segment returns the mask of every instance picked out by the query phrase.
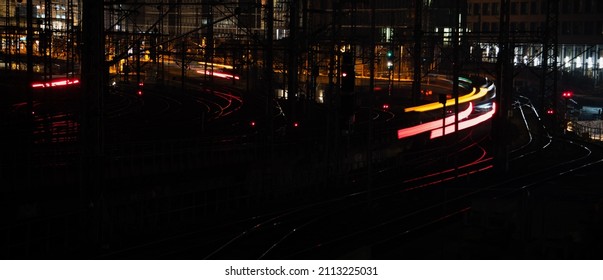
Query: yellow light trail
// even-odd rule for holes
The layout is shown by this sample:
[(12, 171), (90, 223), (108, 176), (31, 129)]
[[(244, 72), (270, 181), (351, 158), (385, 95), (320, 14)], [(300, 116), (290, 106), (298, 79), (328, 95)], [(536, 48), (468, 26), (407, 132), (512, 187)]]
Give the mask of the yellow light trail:
[(234, 69), (235, 68), (231, 65), (222, 64), (207, 62), (203, 62), (201, 61), (197, 63), (202, 66), (215, 67), (227, 69), (232, 70), (230, 69)]
[[(472, 91), (468, 94), (459, 97), (459, 104), (475, 100), (480, 98), (486, 95), (493, 86), (493, 84), (487, 88), (483, 87), (480, 87), (479, 92), (476, 93), (477, 89), (474, 87)], [(423, 112), (442, 108), (443, 104), (439, 102), (434, 102), (426, 104), (412, 107), (405, 108), (404, 111), (407, 112), (415, 111), (418, 112)], [(447, 99), (446, 104), (447, 107), (455, 104), (455, 99), (451, 98), (452, 99)]]

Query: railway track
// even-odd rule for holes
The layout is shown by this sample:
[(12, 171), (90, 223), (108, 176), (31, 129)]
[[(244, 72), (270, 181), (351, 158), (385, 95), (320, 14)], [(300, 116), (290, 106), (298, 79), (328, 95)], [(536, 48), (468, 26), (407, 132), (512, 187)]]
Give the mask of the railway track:
[[(212, 259), (321, 259), (341, 258), (369, 248), (399, 248), (396, 252), (381, 249), (381, 257), (416, 258), (415, 250), (408, 250), (409, 254), (403, 253), (405, 248), (413, 247), (413, 242), (459, 223), (471, 213), (476, 201), (489, 200), (509, 200), (520, 201), (526, 194), (554, 180), (581, 169), (602, 164), (603, 152), (600, 147), (546, 134), (541, 122), (529, 103), (517, 103), (516, 110), (520, 112), (527, 136), (525, 142), (519, 143), (509, 153), (510, 164), (519, 168), (504, 176), (497, 176), (493, 166), (493, 160), (486, 147), (491, 144), (486, 137), (479, 137), (470, 133), (461, 139), (462, 144), (450, 150), (459, 152), (453, 165), (441, 164), (426, 164), (438, 160), (437, 154), (445, 153), (450, 156), (456, 153), (439, 149), (425, 152), (410, 164), (425, 169), (429, 168), (432, 172), (394, 180), (388, 173), (401, 174), (399, 170), (378, 170), (388, 180), (381, 182), (375, 179), (373, 188), (369, 191), (363, 190), (285, 210), (268, 216), (256, 217), (246, 220), (250, 225), (239, 224), (239, 230), (211, 242), (222, 243), (208, 251), (207, 244), (198, 246), (205, 249), (198, 252), (210, 252), (203, 258)], [(188, 247), (178, 251), (171, 251), (166, 257), (187, 255), (192, 249)], [(535, 165), (544, 157), (551, 157), (544, 165)], [(428, 252), (434, 248), (425, 248)]]

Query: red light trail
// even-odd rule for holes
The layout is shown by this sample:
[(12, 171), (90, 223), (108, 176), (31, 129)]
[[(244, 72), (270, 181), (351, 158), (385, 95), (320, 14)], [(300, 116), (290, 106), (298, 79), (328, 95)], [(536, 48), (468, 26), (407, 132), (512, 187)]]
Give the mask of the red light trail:
[(73, 85), (75, 84), (79, 84), (80, 81), (77, 79), (56, 79), (49, 82), (36, 82), (32, 83), (32, 88), (36, 88), (59, 87)]
[[(416, 135), (429, 131), (431, 131), (430, 139), (439, 137), (443, 135), (442, 128), (442, 119), (437, 119), (437, 120), (398, 130), (398, 139), (400, 139)], [(458, 122), (459, 130), (465, 129), (474, 126), (491, 118), (495, 111), (495, 103), (493, 103), (492, 110), (477, 117)], [(455, 131), (455, 115), (444, 118), (445, 126), (445, 135)], [(474, 109), (473, 104), (469, 102), (469, 107), (458, 114), (459, 120), (467, 119)]]

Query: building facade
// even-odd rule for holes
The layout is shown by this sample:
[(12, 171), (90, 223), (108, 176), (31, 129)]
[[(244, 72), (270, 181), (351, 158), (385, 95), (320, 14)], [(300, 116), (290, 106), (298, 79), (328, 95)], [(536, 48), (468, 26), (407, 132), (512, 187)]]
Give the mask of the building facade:
[[(80, 0), (32, 0), (32, 20), (34, 35), (33, 49), (36, 55), (73, 61), (77, 60), (76, 41), (79, 31), (81, 19), (80, 9), (81, 5)], [(23, 69), (23, 56), (26, 52), (27, 23), (28, 19), (26, 1), (18, 0), (8, 0), (0, 4), (0, 23), (1, 29), (0, 34), (1, 38), (0, 51), (3, 67), (10, 69)], [(68, 71), (65, 66), (61, 66), (61, 71)]]
[[(603, 2), (594, 0), (558, 0), (558, 33), (557, 66), (560, 71), (594, 79), (596, 84), (600, 84), (603, 79)], [(547, 0), (511, 0), (509, 9), (510, 21), (511, 40), (515, 45), (513, 61), (517, 65), (537, 67), (542, 66), (542, 43), (547, 13)], [(498, 47), (495, 39), (500, 29), (501, 1), (483, 0), (467, 0), (467, 24), (468, 32), (471, 36), (471, 57), (481, 62), (496, 62)]]

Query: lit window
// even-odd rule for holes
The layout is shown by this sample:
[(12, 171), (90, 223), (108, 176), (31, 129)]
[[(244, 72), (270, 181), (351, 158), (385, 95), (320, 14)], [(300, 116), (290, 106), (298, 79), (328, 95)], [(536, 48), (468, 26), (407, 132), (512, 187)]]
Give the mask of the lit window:
[(592, 57), (589, 57), (587, 60), (588, 67), (589, 69), (593, 69), (594, 67), (594, 61)]

